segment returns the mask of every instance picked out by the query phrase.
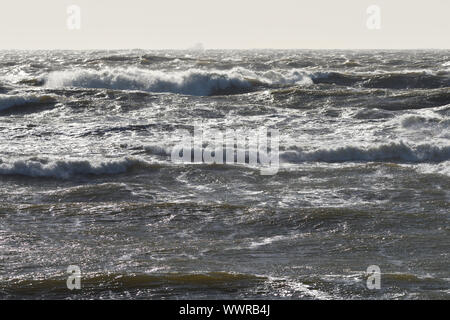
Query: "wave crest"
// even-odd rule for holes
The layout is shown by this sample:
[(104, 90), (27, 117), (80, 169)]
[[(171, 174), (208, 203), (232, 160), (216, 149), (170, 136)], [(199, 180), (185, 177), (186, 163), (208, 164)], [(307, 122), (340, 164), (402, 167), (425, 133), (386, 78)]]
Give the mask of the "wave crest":
[(57, 101), (53, 97), (49, 96), (38, 96), (30, 94), (18, 95), (10, 95), (0, 94), (0, 112), (14, 107), (18, 107), (38, 105)]

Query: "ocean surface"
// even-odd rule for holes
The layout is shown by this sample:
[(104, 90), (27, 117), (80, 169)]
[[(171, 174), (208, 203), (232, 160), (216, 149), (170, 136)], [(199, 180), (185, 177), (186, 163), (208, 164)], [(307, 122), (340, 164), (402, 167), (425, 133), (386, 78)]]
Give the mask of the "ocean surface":
[[(450, 299), (450, 51), (299, 51), (266, 50), (256, 51), (0, 51), (0, 299), (416, 299)], [(217, 130), (240, 129), (250, 133), (265, 127), (279, 130), (279, 171), (274, 175), (261, 175), (259, 165), (239, 164), (174, 163), (170, 157), (172, 148), (180, 141), (179, 129), (192, 131), (195, 123)], [(81, 290), (69, 290), (66, 285), (70, 264), (81, 268)], [(381, 269), (381, 289), (367, 288), (367, 268), (373, 264)]]

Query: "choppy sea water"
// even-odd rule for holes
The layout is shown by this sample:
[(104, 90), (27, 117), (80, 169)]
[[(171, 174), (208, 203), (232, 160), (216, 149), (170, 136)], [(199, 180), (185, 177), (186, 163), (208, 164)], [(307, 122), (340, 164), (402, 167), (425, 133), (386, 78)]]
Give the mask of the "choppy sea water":
[[(125, 51), (0, 51), (0, 298), (211, 299), (227, 298), (292, 299), (450, 299), (450, 139), (450, 51)], [(280, 167), (276, 175), (262, 176), (257, 166), (233, 164), (175, 163), (170, 158), (171, 148), (179, 142), (178, 129), (191, 130), (198, 121), (208, 128), (256, 131), (262, 127), (278, 129), (280, 136), (279, 149)], [(80, 266), (82, 290), (69, 291), (66, 286), (68, 265)], [(373, 264), (381, 269), (381, 290), (368, 290), (366, 269)]]

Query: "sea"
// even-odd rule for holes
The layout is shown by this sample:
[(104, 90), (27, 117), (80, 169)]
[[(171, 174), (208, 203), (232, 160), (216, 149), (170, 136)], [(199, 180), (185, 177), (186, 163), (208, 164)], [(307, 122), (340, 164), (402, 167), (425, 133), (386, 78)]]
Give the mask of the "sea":
[[(0, 51), (0, 299), (450, 299), (450, 50), (138, 50), (54, 51)], [(174, 147), (186, 142), (180, 134), (193, 133), (196, 127), (218, 133), (235, 130), (240, 138), (253, 136), (261, 130), (277, 130), (277, 148), (272, 148), (278, 165), (270, 174), (262, 174), (261, 162), (212, 161), (174, 161)], [(188, 142), (183, 154), (194, 148)], [(210, 143), (199, 143), (200, 149), (206, 149)]]

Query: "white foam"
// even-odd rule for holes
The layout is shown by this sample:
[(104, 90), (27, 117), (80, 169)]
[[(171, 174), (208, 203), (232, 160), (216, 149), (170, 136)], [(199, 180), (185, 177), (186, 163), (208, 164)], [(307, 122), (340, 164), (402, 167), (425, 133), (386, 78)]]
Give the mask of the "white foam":
[(438, 164), (420, 164), (417, 166), (417, 170), (422, 173), (427, 174), (440, 174), (448, 176), (450, 176), (450, 161), (446, 161)]
[(296, 237), (294, 236), (290, 236), (280, 235), (276, 235), (278, 236), (268, 237), (258, 241), (254, 241), (250, 243), (249, 247), (250, 249), (254, 249), (259, 247), (272, 244), (274, 242), (289, 240), (291, 240)]
[(326, 292), (315, 289), (312, 289), (310, 285), (302, 283), (301, 281), (287, 278), (288, 277), (280, 277), (268, 276), (268, 285), (274, 284), (283, 283), (285, 287), (277, 288), (279, 293), (282, 297), (291, 296), (296, 293), (299, 293), (303, 295), (306, 295), (318, 300), (330, 300), (339, 298), (331, 295)]

